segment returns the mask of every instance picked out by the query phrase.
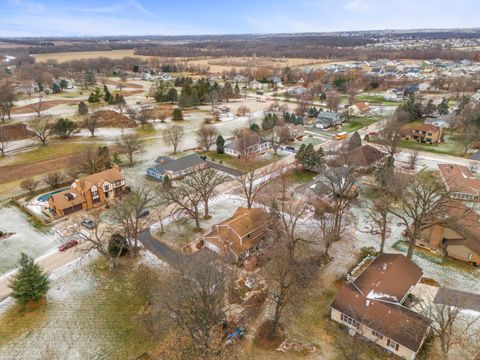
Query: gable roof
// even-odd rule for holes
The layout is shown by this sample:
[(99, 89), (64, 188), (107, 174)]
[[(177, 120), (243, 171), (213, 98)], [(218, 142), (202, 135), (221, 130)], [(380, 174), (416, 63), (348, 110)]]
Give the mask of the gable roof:
[(396, 342), (415, 352), (419, 350), (430, 324), (428, 320), (419, 314), (405, 307), (401, 303), (413, 286), (417, 284), (423, 274), (423, 270), (406, 257), (400, 254), (388, 254), (384, 253), (377, 256), (356, 279), (343, 287), (337, 294), (331, 305), (331, 307), (347, 315)]
[(87, 192), (94, 185), (99, 187), (103, 185), (104, 182), (114, 183), (116, 181), (124, 180), (124, 178), (120, 171), (119, 166), (115, 166), (110, 169), (105, 170), (97, 173), (82, 177), (78, 179), (78, 183), (83, 192)]
[[(218, 224), (213, 226), (212, 230), (203, 236), (210, 242), (212, 242), (224, 251), (228, 248), (237, 256), (241, 255), (245, 250), (249, 250), (257, 244), (260, 236), (264, 234), (262, 232), (255, 235), (255, 231), (266, 225), (269, 220), (269, 217), (265, 210), (258, 208), (252, 208), (250, 209), (241, 207), (237, 209), (233, 216)], [(240, 242), (240, 238), (245, 238), (241, 244)], [(249, 234), (253, 234), (255, 236), (248, 237)]]
[(349, 154), (349, 160), (353, 162), (356, 165), (362, 167), (367, 167), (372, 165), (386, 156), (386, 154), (374, 147), (368, 144), (362, 146), (354, 148)]
[(450, 228), (465, 238), (463, 239), (450, 239), (445, 242), (445, 245), (463, 245), (480, 255), (480, 215), (460, 201), (451, 201), (447, 209), (449, 217), (455, 219), (446, 225), (446, 227)]
[(84, 204), (85, 200), (84, 196), (80, 194), (77, 190), (73, 189), (68, 189), (52, 195), (50, 199), (55, 205), (59, 209), (63, 210), (77, 205)]
[(480, 178), (475, 177), (472, 173), (468, 167), (462, 165), (450, 164), (438, 164), (439, 169), (443, 180), (450, 191), (455, 192), (460, 192), (473, 195), (480, 195)]
[[(207, 163), (201, 157), (196, 154), (191, 154), (178, 159), (171, 159), (167, 157), (160, 157), (156, 160), (160, 163), (148, 169), (152, 170), (160, 174), (163, 174), (169, 171), (174, 173), (182, 171), (200, 165)], [(161, 162), (163, 159), (163, 163)]]
[(231, 149), (242, 153), (242, 149), (247, 149), (258, 144), (262, 142), (261, 138), (256, 134), (252, 132), (248, 132), (250, 133), (245, 133), (239, 136), (238, 136), (225, 146), (225, 148)]
[(479, 150), (473, 154), (468, 158), (471, 160), (475, 160), (480, 161), (480, 150)]

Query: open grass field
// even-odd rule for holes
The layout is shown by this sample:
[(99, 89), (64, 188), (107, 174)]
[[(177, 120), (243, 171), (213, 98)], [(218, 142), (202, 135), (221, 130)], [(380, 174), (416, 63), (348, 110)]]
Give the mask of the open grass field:
[(130, 49), (128, 50), (97, 51), (73, 52), (53, 53), (39, 54), (35, 54), (34, 56), (37, 62), (44, 62), (50, 59), (56, 60), (60, 63), (69, 61), (73, 60), (84, 59), (89, 59), (93, 58), (104, 57), (112, 59), (120, 59), (126, 57), (132, 57), (147, 58), (144, 56), (134, 55), (134, 49)]

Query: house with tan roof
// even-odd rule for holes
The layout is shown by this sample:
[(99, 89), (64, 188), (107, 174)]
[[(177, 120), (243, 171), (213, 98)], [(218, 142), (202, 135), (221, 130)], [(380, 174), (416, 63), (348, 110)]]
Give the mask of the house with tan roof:
[(405, 140), (415, 141), (420, 143), (435, 144), (442, 142), (442, 137), (443, 129), (434, 125), (428, 124), (417, 124), (404, 127), (402, 133)]
[(266, 151), (271, 148), (271, 143), (268, 141), (262, 138), (253, 132), (248, 131), (238, 135), (228, 144), (224, 148), (224, 152), (230, 156), (241, 157), (262, 153)]
[(438, 164), (438, 166), (442, 180), (447, 188), (451, 193), (450, 196), (455, 199), (469, 201), (480, 201), (480, 178), (474, 176), (468, 167), (462, 165), (450, 164)]
[(460, 201), (452, 201), (443, 213), (438, 214), (439, 221), (424, 229), (417, 244), (436, 252), (444, 256), (448, 256), (471, 264), (476, 266), (480, 266), (480, 215)]
[(369, 168), (374, 166), (378, 164), (384, 160), (386, 156), (385, 153), (370, 145), (366, 144), (355, 148), (348, 153), (347, 158), (348, 161), (355, 166), (361, 168)]
[(219, 254), (226, 256), (231, 256), (238, 261), (246, 258), (261, 248), (262, 242), (265, 238), (269, 222), (269, 216), (265, 210), (258, 208), (252, 208), (250, 209), (241, 207), (237, 209), (233, 216), (226, 220), (212, 227), (211, 231), (204, 235), (202, 238), (205, 247)]
[(331, 305), (331, 319), (345, 326), (350, 334), (362, 336), (398, 356), (405, 359), (414, 359), (420, 350), (430, 330), (430, 323), (428, 319), (403, 305), (408, 295), (423, 276), (423, 270), (402, 254), (384, 254), (379, 255), (356, 276), (349, 276), (348, 283), (340, 289)]
[(104, 171), (83, 177), (75, 180), (71, 185), (69, 189), (62, 191), (51, 196), (48, 200), (50, 209), (58, 216), (64, 216), (80, 210), (87, 210), (104, 205), (108, 201), (118, 198), (125, 189), (126, 185), (125, 180), (117, 164), (110, 169)]

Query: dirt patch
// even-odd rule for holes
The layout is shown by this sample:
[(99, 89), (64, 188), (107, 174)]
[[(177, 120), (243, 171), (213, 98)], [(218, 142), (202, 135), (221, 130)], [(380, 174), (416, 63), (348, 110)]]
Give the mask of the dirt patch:
[(266, 320), (258, 329), (254, 341), (254, 345), (264, 350), (274, 350), (278, 348), (286, 338), (283, 327), (279, 324), (277, 327), (277, 330), (274, 336), (271, 336), (271, 332), (273, 321), (271, 320)]
[(143, 91), (144, 87), (142, 85), (131, 83), (124, 83), (122, 84), (121, 82), (112, 80), (106, 80), (105, 83), (109, 85), (116, 86), (123, 86), (123, 88), (142, 89)]
[(144, 90), (133, 90), (131, 91), (123, 91), (122, 94), (124, 97), (128, 97), (144, 93)]
[(17, 123), (15, 124), (4, 125), (0, 127), (6, 130), (8, 140), (13, 141), (27, 139), (31, 138), (33, 136), (32, 132), (28, 130), (26, 125), (22, 123)]
[(97, 117), (97, 127), (124, 128), (132, 128), (137, 126), (134, 120), (130, 119), (128, 116), (116, 112), (111, 110), (101, 110), (91, 115)]
[[(42, 106), (41, 107), (41, 111), (45, 111), (50, 109), (56, 106), (68, 104), (78, 104), (80, 100), (47, 100), (49, 101), (44, 101)], [(18, 107), (16, 107), (12, 110), (12, 114), (23, 114), (36, 113), (36, 108), (38, 108), (38, 103), (39, 102), (27, 105)]]

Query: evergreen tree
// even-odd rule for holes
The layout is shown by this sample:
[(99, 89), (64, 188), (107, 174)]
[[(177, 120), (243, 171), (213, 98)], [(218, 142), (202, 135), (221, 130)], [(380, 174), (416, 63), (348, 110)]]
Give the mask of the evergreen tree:
[(78, 114), (81, 115), (87, 115), (89, 111), (88, 108), (88, 107), (82, 100), (78, 105)]
[(110, 102), (111, 94), (107, 86), (105, 84), (103, 90), (104, 93), (103, 98), (104, 96), (104, 101), (108, 103)]
[(48, 275), (44, 273), (39, 265), (35, 263), (33, 258), (22, 252), (19, 259), (19, 270), (9, 285), (12, 290), (12, 297), (16, 299), (20, 304), (24, 305), (30, 301), (34, 302), (38, 302), (43, 299), (48, 291), (50, 282), (49, 283)]
[(252, 124), (251, 124), (249, 128), (250, 128), (251, 131), (256, 132), (260, 131), (260, 126), (259, 128), (258, 124), (254, 123)]
[(220, 154), (224, 154), (224, 149), (225, 141), (222, 135), (218, 135), (216, 141), (217, 153)]
[(322, 168), (324, 164), (324, 156), (323, 149), (320, 147), (317, 151), (311, 143), (306, 146), (303, 143), (295, 156), (296, 160), (301, 164), (307, 169), (313, 171), (319, 172)]
[(171, 102), (171, 104), (178, 101), (178, 93), (176, 89), (174, 88), (170, 88), (167, 93), (167, 98), (166, 100)]
[(445, 97), (446, 98), (443, 98), (441, 103), (438, 106), (438, 113), (441, 115), (447, 115), (449, 112), (449, 106), (448, 108), (449, 99)]
[(173, 110), (172, 116), (172, 120), (175, 121), (182, 121), (183, 119), (183, 114), (181, 109), (179, 108), (177, 108)]
[(52, 88), (52, 92), (56, 94), (62, 92), (62, 90), (59, 84), (55, 81), (56, 82), (53, 82)]
[(90, 94), (88, 100), (89, 103), (94, 103), (99, 102), (102, 96), (101, 91), (98, 87), (91, 93)]
[(162, 182), (163, 188), (163, 189), (168, 190), (170, 190), (172, 187), (172, 182), (169, 176), (164, 176), (163, 183)]

